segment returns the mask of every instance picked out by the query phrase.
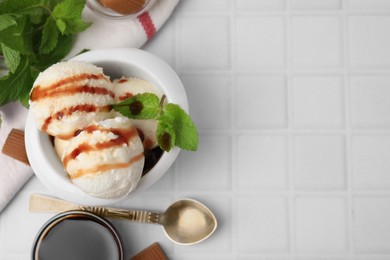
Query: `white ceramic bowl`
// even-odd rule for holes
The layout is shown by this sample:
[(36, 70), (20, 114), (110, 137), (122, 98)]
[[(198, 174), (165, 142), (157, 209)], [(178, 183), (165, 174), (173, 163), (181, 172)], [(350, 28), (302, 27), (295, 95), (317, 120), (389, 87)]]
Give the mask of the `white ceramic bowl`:
[[(136, 189), (127, 196), (117, 199), (103, 199), (91, 197), (76, 186), (72, 184), (63, 168), (62, 164), (57, 157), (48, 135), (37, 129), (31, 111), (29, 111), (25, 128), (25, 141), (28, 158), (33, 171), (43, 184), (56, 196), (72, 202), (84, 205), (106, 205), (116, 203), (124, 200), (143, 191), (152, 185), (162, 177), (173, 163), (179, 153), (180, 149), (176, 147), (169, 152), (164, 152), (157, 164), (146, 175), (142, 177)], [(188, 112), (188, 100), (182, 83), (172, 68), (163, 61), (150, 53), (137, 49), (102, 49), (100, 50), (93, 50), (79, 55), (72, 59), (91, 63), (103, 68), (105, 74), (110, 76), (113, 79), (123, 76), (135, 76), (146, 80), (152, 83), (163, 91), (167, 97), (168, 102), (180, 105), (182, 109)]]

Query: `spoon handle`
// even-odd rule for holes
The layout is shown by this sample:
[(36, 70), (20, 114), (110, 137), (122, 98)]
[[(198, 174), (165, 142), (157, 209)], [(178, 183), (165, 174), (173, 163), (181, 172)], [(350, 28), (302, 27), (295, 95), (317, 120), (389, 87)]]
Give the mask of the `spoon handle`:
[(160, 224), (160, 213), (156, 212), (151, 212), (143, 210), (132, 210), (111, 208), (82, 206), (62, 200), (43, 195), (37, 194), (32, 194), (30, 198), (30, 202), (29, 207), (30, 211), (37, 212), (59, 212), (71, 210), (82, 210), (91, 212), (103, 217), (122, 219), (128, 220), (136, 222), (156, 224)]
[(100, 216), (111, 218), (119, 219), (123, 219), (135, 222), (138, 222), (152, 224), (159, 224), (160, 214), (161, 213), (142, 210), (129, 210), (117, 209), (101, 207), (88, 207), (80, 206), (81, 209), (87, 211), (91, 212)]

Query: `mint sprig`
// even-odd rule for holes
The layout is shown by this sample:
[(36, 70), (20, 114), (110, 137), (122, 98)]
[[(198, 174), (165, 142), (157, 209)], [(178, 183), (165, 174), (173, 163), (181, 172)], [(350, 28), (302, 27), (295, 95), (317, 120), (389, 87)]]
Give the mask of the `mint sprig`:
[(24, 105), (28, 106), (28, 95), (34, 81), (40, 72), (44, 70), (53, 64), (63, 59), (69, 52), (73, 44), (73, 39), (76, 34), (86, 29), (90, 24), (82, 21), (82, 11), (85, 5), (85, 0), (0, 0), (0, 53), (3, 57), (5, 66), (0, 70), (4, 70), (3, 75), (0, 79), (0, 106), (13, 101), (20, 100)]
[[(157, 140), (161, 149), (168, 152), (175, 146), (185, 150), (193, 151), (197, 150), (199, 140), (196, 126), (190, 117), (179, 105), (170, 103), (164, 105), (155, 94), (147, 93), (143, 93), (141, 94), (135, 95), (121, 102), (111, 105), (114, 110), (131, 119), (154, 119), (158, 121), (156, 134), (157, 136)], [(165, 96), (161, 99), (164, 100)]]
[(113, 107), (116, 111), (129, 118), (136, 119), (154, 119), (158, 116), (159, 110), (159, 103), (160, 103), (159, 99), (156, 95), (149, 93), (142, 93), (128, 98), (121, 102), (117, 104), (113, 105)]

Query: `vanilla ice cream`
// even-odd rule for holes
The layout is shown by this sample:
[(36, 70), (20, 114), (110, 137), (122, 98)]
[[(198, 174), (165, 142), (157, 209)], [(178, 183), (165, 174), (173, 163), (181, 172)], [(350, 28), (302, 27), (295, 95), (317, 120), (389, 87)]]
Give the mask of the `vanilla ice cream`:
[(135, 189), (141, 177), (144, 164), (144, 150), (136, 129), (132, 125), (129, 119), (122, 117), (117, 117), (112, 119), (107, 119), (88, 126), (72, 139), (65, 149), (62, 155), (62, 160), (65, 169), (71, 177), (72, 182), (89, 195), (100, 198), (118, 198), (126, 195), (130, 192)]
[[(133, 77), (127, 78), (123, 77), (113, 81), (113, 89), (115, 96), (115, 101), (118, 102), (122, 101), (131, 96), (143, 93), (151, 93), (157, 95), (161, 99), (163, 95), (162, 91), (158, 88), (149, 82), (145, 80), (138, 78)], [(157, 126), (157, 121), (153, 119), (147, 120), (139, 120), (131, 119), (132, 124), (136, 127), (142, 139), (145, 150), (149, 150), (154, 148), (158, 146), (156, 134)]]
[(54, 140), (54, 145), (55, 151), (57, 155), (57, 156), (61, 161), (63, 153), (69, 144), (71, 142), (72, 138), (64, 140), (57, 137), (55, 137)]
[(107, 76), (104, 75), (102, 69), (92, 64), (78, 61), (69, 61), (57, 63), (40, 73), (33, 85), (30, 95), (30, 108), (34, 115), (36, 124), (39, 129), (53, 136), (57, 136), (66, 139), (74, 135), (77, 131), (94, 122), (96, 122), (113, 116), (109, 105), (113, 103), (114, 99), (114, 94), (112, 90), (112, 84)]

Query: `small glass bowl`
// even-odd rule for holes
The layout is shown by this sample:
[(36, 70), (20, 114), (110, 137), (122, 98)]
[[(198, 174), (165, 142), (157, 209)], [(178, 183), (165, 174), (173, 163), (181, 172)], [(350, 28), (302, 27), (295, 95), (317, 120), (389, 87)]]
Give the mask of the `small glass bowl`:
[(87, 0), (86, 2), (86, 6), (91, 10), (96, 13), (107, 18), (112, 19), (128, 19), (136, 17), (151, 8), (151, 7), (155, 2), (157, 0), (145, 0), (145, 3), (142, 9), (135, 13), (127, 14), (123, 14), (116, 12), (113, 10), (109, 8), (103, 6), (99, 1), (100, 0)]

